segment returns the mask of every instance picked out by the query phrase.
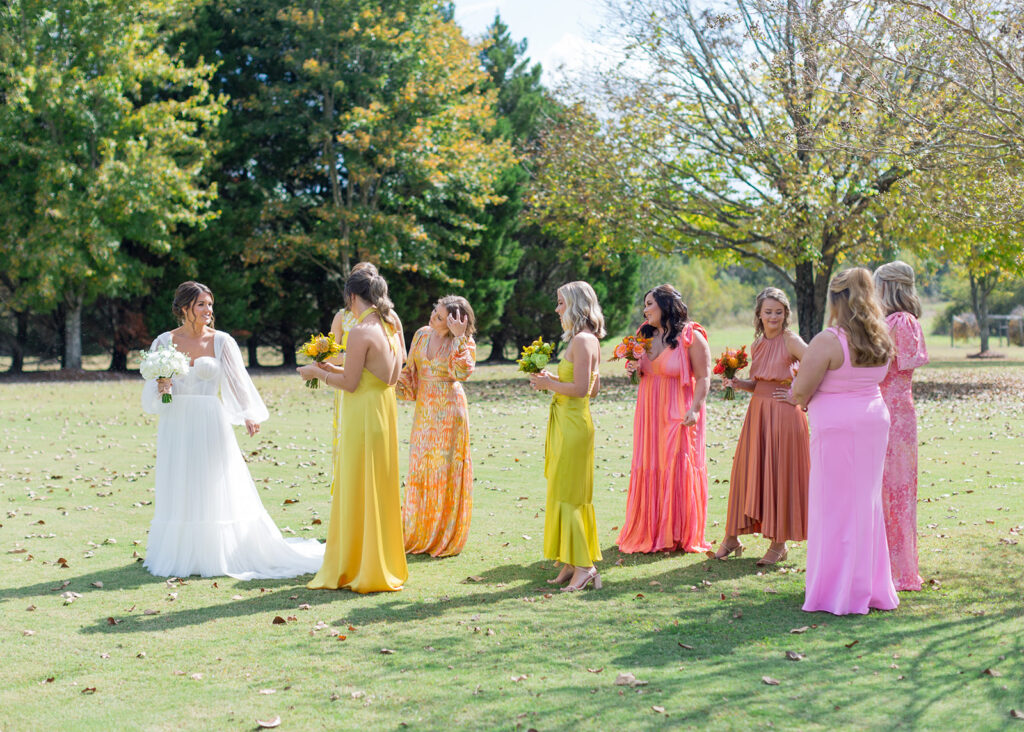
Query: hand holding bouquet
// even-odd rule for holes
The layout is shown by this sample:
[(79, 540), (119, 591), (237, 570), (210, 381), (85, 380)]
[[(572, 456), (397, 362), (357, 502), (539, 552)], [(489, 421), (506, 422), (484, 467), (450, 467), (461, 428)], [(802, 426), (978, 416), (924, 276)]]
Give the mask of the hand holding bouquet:
[(539, 337), (530, 345), (523, 348), (521, 357), (517, 362), (520, 371), (527, 373), (539, 373), (549, 362), (554, 349), (554, 344), (544, 342), (542, 337)]
[[(161, 379), (168, 379), (178, 375), (188, 374), (189, 368), (189, 359), (185, 354), (179, 351), (171, 343), (144, 353), (140, 366), (140, 373), (146, 380)], [(172, 395), (169, 393), (162, 393), (161, 403), (172, 403)]]
[[(335, 340), (333, 332), (326, 335), (320, 333), (311, 337), (297, 353), (307, 356), (317, 363), (321, 363), (332, 357), (341, 353), (343, 349)], [(314, 389), (319, 388), (319, 379), (314, 378), (306, 380), (305, 385), (309, 388)]]
[(649, 352), (652, 340), (651, 338), (646, 338), (636, 335), (630, 335), (623, 338), (622, 342), (615, 347), (612, 360), (626, 359), (626, 367), (630, 374), (630, 382), (635, 385), (639, 383), (640, 377), (639, 368), (630, 366), (630, 362), (638, 362), (643, 355)]
[[(713, 373), (724, 376), (725, 378), (732, 379), (737, 372), (748, 366), (749, 362), (744, 346), (737, 350), (728, 349), (720, 355), (716, 362)], [(725, 387), (724, 399), (732, 401), (735, 397), (735, 392), (732, 386)]]

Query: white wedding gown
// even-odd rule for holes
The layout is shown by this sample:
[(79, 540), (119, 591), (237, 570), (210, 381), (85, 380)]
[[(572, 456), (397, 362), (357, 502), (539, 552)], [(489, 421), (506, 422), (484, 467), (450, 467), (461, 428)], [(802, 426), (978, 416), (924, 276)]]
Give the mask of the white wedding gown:
[[(144, 384), (142, 401), (145, 412), (159, 415), (156, 470), (155, 507), (144, 566), (156, 576), (229, 576), (242, 580), (292, 577), (318, 571), (323, 559), (324, 545), (314, 539), (285, 539), (262, 505), (231, 425), (244, 424), (245, 419), (263, 423), (270, 415), (246, 371), (237, 344), (226, 332), (216, 331), (214, 341), (215, 357), (199, 357), (186, 375), (172, 379), (172, 403), (163, 404), (154, 379)], [(164, 332), (153, 342), (152, 349), (172, 343), (171, 334)]]

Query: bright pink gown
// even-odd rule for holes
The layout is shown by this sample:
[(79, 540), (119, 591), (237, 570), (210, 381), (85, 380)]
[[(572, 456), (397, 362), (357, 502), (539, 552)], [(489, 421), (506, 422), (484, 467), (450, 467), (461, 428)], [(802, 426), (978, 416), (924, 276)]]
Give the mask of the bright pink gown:
[(809, 482), (806, 587), (803, 611), (825, 611), (838, 615), (853, 613), (866, 614), (870, 608), (893, 610), (899, 603), (891, 575), (881, 497), (882, 477), (890, 419), (878, 386), (887, 372), (887, 365), (872, 367), (854, 367), (851, 363), (846, 334), (838, 328), (829, 328), (839, 339), (844, 355), (843, 366), (827, 373), (809, 403), (811, 469)]
[(897, 591), (922, 589), (922, 580), (918, 572), (916, 507), (917, 499), (918, 467), (917, 461), (918, 449), (916, 415), (912, 393), (912, 370), (929, 362), (921, 327), (914, 315), (904, 312), (894, 312), (886, 318), (895, 347), (895, 356), (880, 387), (882, 396), (890, 412), (891, 423), (883, 478), (882, 501), (893, 581)]
[(625, 520), (617, 542), (621, 551), (627, 553), (683, 550), (689, 552), (703, 552), (711, 548), (705, 537), (708, 487), (705, 448), (705, 409), (702, 405), (696, 425), (687, 428), (681, 423), (693, 400), (695, 382), (687, 351), (698, 331), (707, 337), (702, 327), (694, 323), (687, 323), (679, 335), (677, 348), (665, 348), (653, 362), (645, 355), (639, 361), (641, 374), (634, 421), (634, 446)]

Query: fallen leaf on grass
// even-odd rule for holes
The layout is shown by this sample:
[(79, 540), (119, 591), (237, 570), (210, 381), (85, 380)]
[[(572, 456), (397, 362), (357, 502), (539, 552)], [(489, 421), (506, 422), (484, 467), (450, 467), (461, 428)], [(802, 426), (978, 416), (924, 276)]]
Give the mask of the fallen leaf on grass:
[(283, 505), (287, 505), (299, 503), (298, 499), (292, 499), (290, 498), (283, 501)]
[(311, 609), (311, 605), (307, 603), (303, 603), (298, 606), (299, 611), (300, 610), (309, 610)]
[(68, 591), (61, 594), (61, 596), (64, 600), (64, 605), (69, 605), (79, 598), (83, 596), (76, 592)]
[(347, 637), (346, 635), (339, 634), (335, 636), (338, 641), (344, 641), (348, 638)]
[(528, 676), (524, 674), (522, 675), (512, 676), (510, 677), (513, 682), (519, 682), (524, 680), (528, 678)]
[(37, 609), (35, 605), (29, 605), (25, 610), (31, 612), (36, 610)]
[(51, 676), (52, 677), (48, 677), (41, 682), (39, 683), (41, 684), (52, 683), (55, 681), (55, 677)]
[(603, 672), (604, 668), (605, 667), (601, 667), (599, 668), (587, 668), (588, 672), (597, 674)]
[(190, 675), (190, 679), (195, 680), (201, 680), (203, 678), (203, 674), (198, 672)]
[(262, 695), (270, 695), (276, 693), (276, 689), (261, 689), (258, 693)]
[(690, 645), (682, 643), (683, 642), (677, 642), (677, 645), (682, 648), (686, 650), (694, 650), (694, 647)]
[(100, 590), (104, 586), (102, 581), (96, 581), (91, 583), (91, 587), (92, 586), (96, 588), (100, 588)]
[(804, 654), (792, 651), (786, 651), (785, 654), (786, 659), (793, 661), (799, 661), (805, 658)]
[(82, 695), (83, 694), (91, 694), (96, 693), (97, 690), (96, 687), (86, 687), (81, 690)]
[(239, 595), (235, 595), (230, 599), (235, 600), (240, 600), (244, 599), (243, 596)]
[(273, 718), (265, 720), (256, 719), (256, 723), (258, 728), (275, 728), (281, 725), (281, 720), (280, 716), (274, 716)]
[(148, 616), (152, 616), (160, 614), (160, 610), (147, 609), (143, 611), (143, 614)]
[(1014, 719), (1024, 719), (1024, 712), (1016, 709), (1010, 709), (1010, 717)]
[(283, 617), (279, 616), (275, 616), (272, 621), (272, 624), (284, 624), (287, 622)]
[(1003, 674), (996, 669), (992, 668), (986, 668), (982, 673), (982, 675), (986, 675), (992, 677), (1001, 677)]
[(395, 650), (386, 648), (381, 648), (379, 652), (383, 655), (390, 655), (395, 653)]
[(847, 649), (851, 648), (859, 643), (859, 640), (855, 640), (847, 644), (844, 644)]
[(23, 636), (31, 636), (35, 635), (35, 631), (33, 630), (23, 630)]
[(763, 676), (762, 681), (765, 685), (769, 685), (774, 686), (780, 685), (780, 681), (776, 679), (769, 676)]
[(470, 575), (460, 582), (463, 584), (476, 583), (482, 582), (485, 579), (481, 576)]
[(635, 675), (629, 672), (620, 672), (617, 676), (614, 682), (614, 685), (621, 686), (629, 686), (632, 688), (639, 686), (647, 685), (648, 682), (636, 678)]
[(789, 632), (792, 634), (800, 634), (804, 633), (810, 629), (810, 626), (802, 626), (797, 628), (791, 629)]
[(311, 522), (311, 525), (320, 525), (322, 524), (322, 520), (318, 518), (314, 518)]
[(652, 711), (659, 714), (664, 714), (666, 709), (662, 706), (658, 706), (656, 705), (651, 707)]

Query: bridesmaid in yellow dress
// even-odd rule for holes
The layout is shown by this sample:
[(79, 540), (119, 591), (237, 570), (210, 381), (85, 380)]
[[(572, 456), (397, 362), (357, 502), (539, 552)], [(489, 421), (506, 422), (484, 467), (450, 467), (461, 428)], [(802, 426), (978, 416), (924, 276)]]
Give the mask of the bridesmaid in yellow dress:
[(403, 521), (406, 551), (415, 554), (428, 553), (435, 558), (460, 554), (466, 542), (471, 518), (473, 474), (469, 442), (468, 404), (461, 382), (468, 379), (475, 366), (475, 316), (467, 299), (449, 294), (438, 301), (426, 326), (419, 329), (414, 336), (407, 361), (396, 386), (398, 398), (416, 402), (410, 441), (410, 466), (405, 482), (405, 499), (403, 503)]
[(587, 282), (577, 281), (558, 288), (556, 313), (561, 317), (563, 340), (568, 342), (565, 353), (558, 365), (557, 377), (545, 370), (530, 377), (533, 389), (553, 391), (545, 449), (545, 475), (547, 479), (547, 495), (544, 540), (544, 557), (564, 563), (557, 577), (548, 581), (553, 584), (569, 583), (562, 591), (582, 590), (592, 582), (596, 590), (601, 588), (601, 580), (594, 563), (602, 558), (600, 550), (592, 500), (594, 464), (594, 429), (588, 402), (599, 390), (600, 339), (605, 335), (604, 318), (594, 290)]
[(352, 272), (345, 284), (345, 298), (357, 321), (345, 337), (345, 367), (329, 363), (305, 365), (296, 369), (304, 379), (316, 378), (346, 392), (341, 403), (342, 430), (334, 470), (334, 489), (323, 565), (307, 586), (311, 589), (348, 589), (361, 593), (400, 590), (408, 576), (403, 541), (399, 487), (397, 408), (394, 386), (398, 379), (404, 354), (400, 325), (387, 294), (387, 284), (377, 272), (365, 268)]

